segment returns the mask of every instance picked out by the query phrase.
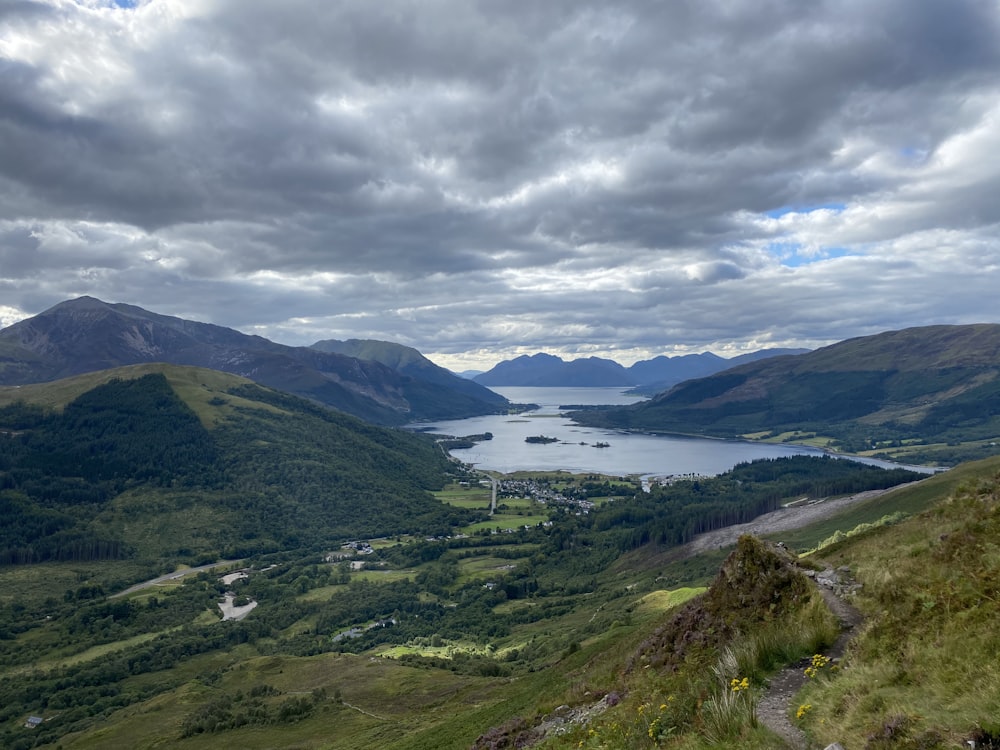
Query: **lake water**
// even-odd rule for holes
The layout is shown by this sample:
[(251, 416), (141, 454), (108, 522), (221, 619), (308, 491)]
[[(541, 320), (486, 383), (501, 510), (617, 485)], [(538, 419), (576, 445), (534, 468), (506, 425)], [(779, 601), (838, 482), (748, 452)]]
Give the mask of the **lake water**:
[[(575, 473), (592, 472), (613, 475), (665, 476), (690, 474), (713, 475), (727, 471), (738, 463), (759, 459), (805, 454), (822, 455), (818, 450), (792, 446), (745, 442), (659, 436), (611, 431), (581, 426), (559, 415), (559, 405), (618, 405), (636, 403), (642, 399), (625, 394), (621, 388), (551, 388), (495, 387), (494, 391), (514, 402), (539, 404), (539, 409), (517, 415), (493, 415), (432, 423), (432, 432), (460, 436), (491, 432), (494, 437), (471, 448), (450, 451), (456, 458), (479, 468), (502, 472), (563, 470)], [(558, 442), (539, 444), (526, 443), (524, 438), (539, 435), (556, 438)], [(609, 447), (593, 447), (597, 443), (607, 443)]]

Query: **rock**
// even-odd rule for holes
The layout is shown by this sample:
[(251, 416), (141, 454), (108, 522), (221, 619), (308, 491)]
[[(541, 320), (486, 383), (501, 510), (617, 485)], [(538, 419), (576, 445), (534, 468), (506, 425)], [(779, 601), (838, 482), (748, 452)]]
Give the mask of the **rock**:
[(861, 584), (857, 583), (851, 576), (850, 569), (845, 566), (841, 566), (835, 570), (829, 568), (821, 572), (816, 574), (815, 579), (816, 583), (831, 590), (840, 596), (852, 594), (861, 589)]
[(840, 582), (840, 577), (837, 572), (832, 569), (827, 569), (817, 574), (815, 579), (817, 583), (832, 589), (836, 587)]

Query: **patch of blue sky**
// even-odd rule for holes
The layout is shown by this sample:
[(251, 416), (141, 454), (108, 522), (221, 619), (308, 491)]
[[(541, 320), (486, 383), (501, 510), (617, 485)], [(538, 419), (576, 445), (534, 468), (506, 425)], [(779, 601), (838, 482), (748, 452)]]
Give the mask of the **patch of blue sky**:
[(817, 251), (802, 252), (803, 247), (800, 243), (792, 242), (772, 242), (767, 245), (766, 250), (776, 257), (783, 266), (790, 268), (796, 268), (808, 265), (813, 263), (851, 255), (850, 251), (844, 248), (838, 247), (823, 248)]
[(779, 218), (790, 213), (805, 214), (820, 210), (829, 210), (837, 212), (843, 211), (847, 204), (831, 202), (832, 203), (817, 204), (798, 206), (784, 206), (763, 212), (767, 216), (771, 218)]
[(919, 163), (925, 162), (929, 154), (929, 152), (925, 149), (919, 148), (911, 146), (907, 146), (899, 149), (899, 154), (906, 160)]
[(94, 8), (102, 8), (132, 10), (144, 1), (142, 0), (73, 0), (79, 5)]

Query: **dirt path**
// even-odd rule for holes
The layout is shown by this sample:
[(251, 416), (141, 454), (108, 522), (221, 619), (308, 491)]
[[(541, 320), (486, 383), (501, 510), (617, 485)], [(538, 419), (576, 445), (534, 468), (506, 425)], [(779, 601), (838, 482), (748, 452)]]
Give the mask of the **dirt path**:
[(379, 716), (363, 709), (359, 707), (348, 703), (344, 701), (341, 701), (341, 705), (354, 710), (360, 713), (373, 718), (383, 721), (390, 721), (385, 717)]
[[(768, 687), (757, 708), (757, 715), (760, 722), (785, 740), (788, 746), (796, 750), (808, 750), (807, 736), (789, 718), (788, 713), (794, 697), (808, 680), (803, 670), (811, 664), (808, 658), (781, 670), (770, 679)], [(848, 643), (854, 636), (863, 619), (859, 611), (836, 595), (830, 588), (818, 582), (817, 588), (829, 608), (840, 619), (842, 631), (836, 641), (824, 654), (832, 659), (842, 659)]]
[[(827, 518), (852, 505), (884, 494), (895, 488), (884, 490), (871, 490), (840, 498), (823, 500), (782, 509), (763, 515), (748, 523), (736, 525), (701, 534), (683, 548), (684, 555), (690, 556), (703, 551), (734, 545), (742, 534), (758, 536), (796, 529)], [(808, 746), (806, 735), (789, 719), (788, 712), (794, 697), (807, 681), (804, 670), (811, 662), (807, 659), (778, 671), (770, 680), (768, 687), (758, 706), (758, 720), (781, 737), (793, 750), (806, 750)], [(839, 618), (842, 628), (841, 634), (825, 655), (838, 660), (843, 656), (848, 642), (855, 634), (862, 621), (860, 612), (835, 594), (829, 586), (817, 580), (817, 588), (832, 612)]]

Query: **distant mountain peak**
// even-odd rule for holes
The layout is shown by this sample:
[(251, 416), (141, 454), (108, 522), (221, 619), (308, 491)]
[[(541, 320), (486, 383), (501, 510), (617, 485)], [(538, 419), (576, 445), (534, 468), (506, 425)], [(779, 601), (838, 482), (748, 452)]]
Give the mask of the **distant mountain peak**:
[(588, 357), (567, 362), (557, 356), (544, 353), (539, 353), (532, 355), (521, 355), (512, 360), (501, 362), (489, 371), (473, 378), (476, 382), (489, 386), (616, 386), (627, 387), (633, 385), (624, 368), (616, 361), (595, 357)]
[(746, 361), (784, 354), (800, 353), (808, 350), (763, 350), (728, 360), (709, 352), (673, 356), (660, 355), (650, 360), (638, 361), (627, 369), (613, 360), (592, 356), (566, 361), (557, 356), (545, 353), (523, 355), (501, 362), (489, 371), (475, 376), (475, 381), (490, 386), (522, 386), (637, 387), (644, 392), (657, 392), (689, 379), (707, 376)]

